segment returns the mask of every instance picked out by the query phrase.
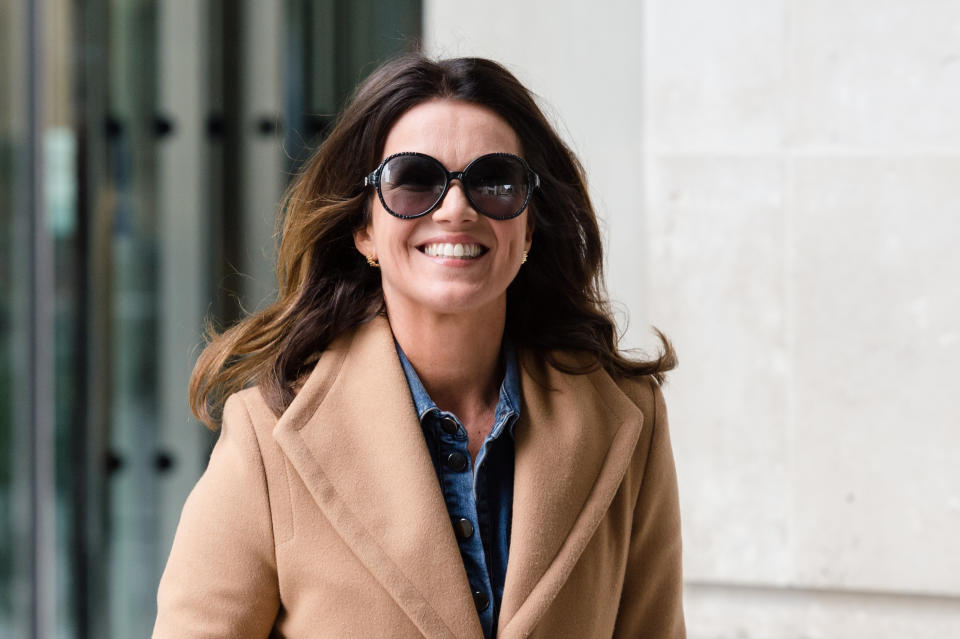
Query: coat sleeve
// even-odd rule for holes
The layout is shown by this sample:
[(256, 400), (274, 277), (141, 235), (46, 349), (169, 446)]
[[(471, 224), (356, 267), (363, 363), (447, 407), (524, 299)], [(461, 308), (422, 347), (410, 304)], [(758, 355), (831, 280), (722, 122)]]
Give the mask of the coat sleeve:
[(670, 440), (665, 405), (660, 387), (651, 380), (650, 385), (653, 392), (653, 409), (644, 422), (644, 430), (650, 433), (645, 465), (633, 518), (632, 534), (624, 584), (614, 637), (618, 639), (683, 639), (686, 635), (682, 599), (681, 533), (677, 480)]
[(206, 470), (185, 503), (167, 564), (158, 590), (158, 614), (153, 633), (153, 639), (191, 639), (198, 638), (268, 637), (278, 613), (279, 604), (272, 522), (265, 472), (252, 421), (241, 397), (234, 395), (225, 404), (222, 429)]

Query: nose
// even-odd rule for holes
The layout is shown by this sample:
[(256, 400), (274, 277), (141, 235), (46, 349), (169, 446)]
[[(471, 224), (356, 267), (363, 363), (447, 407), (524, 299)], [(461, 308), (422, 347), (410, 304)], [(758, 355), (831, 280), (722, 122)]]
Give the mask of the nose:
[(440, 204), (432, 213), (433, 219), (440, 222), (456, 224), (474, 221), (478, 219), (479, 215), (473, 208), (466, 196), (461, 181), (457, 179), (452, 179)]

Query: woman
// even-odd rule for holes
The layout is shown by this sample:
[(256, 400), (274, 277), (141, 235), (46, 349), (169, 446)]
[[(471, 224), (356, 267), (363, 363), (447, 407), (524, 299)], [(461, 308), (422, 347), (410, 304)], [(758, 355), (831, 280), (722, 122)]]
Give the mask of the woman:
[(201, 421), (223, 427), (207, 470), (187, 501), (160, 588), (155, 637), (677, 637), (684, 635), (681, 599), (680, 534), (675, 475), (659, 381), (675, 361), (668, 343), (657, 361), (626, 360), (616, 349), (616, 333), (602, 288), (600, 236), (578, 161), (552, 130), (526, 89), (501, 66), (481, 58), (434, 61), (412, 54), (386, 63), (359, 88), (332, 132), (285, 196), (276, 303), (213, 339), (199, 359), (191, 383), (191, 405)]

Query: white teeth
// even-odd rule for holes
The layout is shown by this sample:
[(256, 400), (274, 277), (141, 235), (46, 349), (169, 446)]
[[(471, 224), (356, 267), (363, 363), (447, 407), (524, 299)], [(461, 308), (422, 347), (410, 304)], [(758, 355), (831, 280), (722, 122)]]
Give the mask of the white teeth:
[(474, 258), (480, 255), (482, 248), (479, 244), (466, 244), (436, 243), (424, 245), (424, 253), (429, 256), (434, 256), (460, 258)]

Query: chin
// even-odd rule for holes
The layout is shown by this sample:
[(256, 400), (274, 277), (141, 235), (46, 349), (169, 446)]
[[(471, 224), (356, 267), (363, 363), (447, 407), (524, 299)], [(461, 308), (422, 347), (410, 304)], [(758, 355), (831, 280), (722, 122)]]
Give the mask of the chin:
[(439, 314), (451, 314), (474, 313), (495, 309), (498, 306), (495, 304), (496, 300), (478, 300), (475, 296), (450, 293), (428, 301), (424, 306)]
[(505, 309), (506, 299), (506, 291), (492, 295), (486, 291), (481, 291), (472, 286), (447, 284), (435, 287), (428, 291), (418, 291), (416, 296), (412, 296), (406, 301), (422, 311), (432, 312), (438, 315), (448, 315), (469, 313), (474, 314), (489, 312), (498, 312), (501, 308)]

